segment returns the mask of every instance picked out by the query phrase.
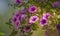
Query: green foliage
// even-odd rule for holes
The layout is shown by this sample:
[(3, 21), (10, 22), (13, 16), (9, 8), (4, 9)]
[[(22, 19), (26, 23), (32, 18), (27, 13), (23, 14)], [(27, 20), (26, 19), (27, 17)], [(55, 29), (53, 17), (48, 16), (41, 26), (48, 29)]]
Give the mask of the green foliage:
[(4, 33), (2, 32), (0, 32), (0, 36), (4, 36)]
[(9, 36), (15, 36), (18, 32), (18, 30), (17, 32), (14, 28), (12, 32)]
[(32, 30), (34, 30), (34, 31), (38, 29), (38, 25), (37, 24), (33, 24), (32, 26)]

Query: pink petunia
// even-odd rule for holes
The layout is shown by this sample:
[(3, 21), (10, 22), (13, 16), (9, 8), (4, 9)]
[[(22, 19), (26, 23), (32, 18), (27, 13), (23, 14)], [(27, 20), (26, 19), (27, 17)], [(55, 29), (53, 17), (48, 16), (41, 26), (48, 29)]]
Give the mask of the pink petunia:
[(48, 20), (45, 18), (41, 18), (40, 21), (40, 25), (43, 26), (48, 24)]
[(15, 12), (12, 18), (13, 22), (18, 20), (18, 19), (20, 16), (19, 12)]
[(29, 9), (30, 14), (31, 13), (33, 13), (37, 12), (37, 7), (35, 6), (31, 6)]
[(18, 19), (15, 23), (15, 29), (18, 29), (20, 25), (20, 21)]
[(59, 5), (60, 2), (54, 2), (52, 5), (52, 7), (56, 8), (56, 6), (57, 8), (60, 4)]
[(47, 18), (50, 16), (52, 15), (49, 13), (47, 13), (43, 15), (43, 18), (49, 19)]
[(20, 24), (20, 19), (19, 21), (20, 16), (19, 12), (17, 12), (13, 15), (12, 19), (12, 23), (14, 23), (15, 27), (15, 29), (19, 29), (18, 28)]
[(35, 23), (38, 19), (39, 21), (39, 17), (37, 16), (31, 16), (29, 20), (29, 23)]
[(22, 0), (14, 0), (14, 3), (21, 5), (22, 4)]

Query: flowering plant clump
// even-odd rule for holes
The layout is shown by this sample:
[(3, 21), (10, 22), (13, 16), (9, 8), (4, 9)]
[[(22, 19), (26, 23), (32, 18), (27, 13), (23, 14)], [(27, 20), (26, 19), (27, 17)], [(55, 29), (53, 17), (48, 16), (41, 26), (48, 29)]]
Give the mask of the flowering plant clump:
[[(19, 32), (20, 36), (31, 36), (34, 30), (35, 32), (38, 28), (39, 30), (41, 26), (42, 30), (47, 31), (48, 29), (52, 29), (50, 31), (52, 30), (56, 30), (56, 29), (60, 30), (60, 23), (59, 25), (60, 21), (60, 15), (59, 17), (60, 13), (60, 3), (59, 5), (60, 2), (56, 0), (48, 0), (50, 1), (46, 0), (31, 0), (27, 1), (27, 0), (26, 1), (22, 0), (14, 0), (14, 4), (12, 4), (14, 9), (17, 9), (19, 10), (16, 11), (18, 12), (14, 12), (14, 16), (13, 14), (12, 16), (8, 23), (10, 27), (11, 26), (12, 26), (11, 29), (13, 30), (11, 34), (8, 36), (14, 36), (18, 34), (19, 31), (20, 33)], [(25, 7), (23, 9), (19, 9), (18, 8), (23, 8), (21, 7)], [(17, 8), (15, 7), (19, 7)], [(47, 32), (49, 33), (51, 32)], [(16, 6), (16, 4), (17, 4), (17, 5)], [(47, 35), (47, 34), (46, 33), (46, 35)], [(51, 34), (51, 36), (52, 36), (52, 35)]]

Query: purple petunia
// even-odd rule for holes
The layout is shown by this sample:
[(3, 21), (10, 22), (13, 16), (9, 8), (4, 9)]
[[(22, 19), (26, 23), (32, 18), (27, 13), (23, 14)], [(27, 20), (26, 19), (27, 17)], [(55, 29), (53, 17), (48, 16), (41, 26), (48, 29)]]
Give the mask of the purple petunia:
[(59, 6), (59, 2), (55, 2), (51, 5), (55, 8)]
[(40, 25), (43, 26), (48, 24), (48, 19), (50, 15), (51, 17), (51, 14), (49, 13), (45, 13), (47, 14), (44, 14), (42, 18), (40, 20)]
[(18, 29), (20, 25), (20, 21), (18, 19), (15, 23), (15, 29)]
[(45, 2), (47, 0), (42, 0), (42, 2)]
[(25, 20), (27, 15), (25, 14), (21, 14), (17, 12), (14, 16), (13, 15), (12, 21), (14, 24), (16, 29), (18, 29), (19, 25), (20, 27), (20, 22), (23, 20)]
[(49, 13), (47, 13), (43, 15), (43, 18), (49, 19), (47, 18), (50, 16), (52, 15)]
[(60, 24), (57, 24), (56, 28), (57, 26), (57, 30), (60, 30)]
[(34, 13), (37, 12), (37, 7), (35, 6), (31, 6), (30, 8), (29, 6), (29, 11), (30, 13)]
[(45, 18), (41, 18), (40, 21), (40, 25), (43, 26), (48, 24), (48, 20)]
[(25, 14), (21, 14), (21, 20), (22, 20), (26, 19), (27, 15)]
[(12, 23), (14, 23), (15, 27), (15, 29), (19, 29), (18, 28), (20, 24), (20, 20), (18, 19), (20, 16), (21, 15), (17, 12), (18, 13), (15, 13), (12, 19)]
[(16, 29), (18, 29), (18, 28), (20, 25), (21, 21), (26, 19), (27, 15), (25, 14), (26, 10), (24, 9), (20, 11), (20, 9), (18, 12), (14, 13), (14, 14), (12, 18), (12, 23), (14, 23)]
[(21, 5), (22, 4), (22, 0), (14, 0), (15, 3)]
[(29, 23), (35, 23), (38, 19), (39, 21), (39, 17), (37, 16), (31, 16), (29, 20)]

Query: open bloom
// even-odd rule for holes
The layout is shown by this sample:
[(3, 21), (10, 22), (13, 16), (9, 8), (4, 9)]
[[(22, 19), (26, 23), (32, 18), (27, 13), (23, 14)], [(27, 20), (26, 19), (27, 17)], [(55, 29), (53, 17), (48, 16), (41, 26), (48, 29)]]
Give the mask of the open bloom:
[(15, 29), (18, 29), (20, 25), (20, 21), (18, 19), (15, 23)]
[(49, 19), (47, 18), (52, 14), (49, 13), (47, 13), (43, 15), (43, 18)]
[(22, 20), (25, 20), (27, 15), (25, 14), (16, 13), (13, 17), (12, 20), (14, 24), (16, 29), (18, 29), (18, 27), (19, 27)]
[(12, 19), (12, 23), (14, 23), (15, 27), (15, 29), (19, 29), (18, 28), (20, 24), (20, 20), (17, 18), (20, 18), (20, 16), (18, 12), (16, 13), (15, 13)]
[(54, 7), (58, 7), (59, 6), (59, 2), (55, 2), (51, 5)]
[(29, 20), (29, 23), (35, 23), (38, 19), (39, 21), (39, 17), (37, 16), (31, 16)]
[(27, 15), (26, 15), (24, 10), (20, 10), (22, 11), (19, 11), (15, 13), (14, 14), (12, 18), (12, 23), (14, 23), (16, 29), (18, 29), (18, 27), (19, 27), (22, 20), (25, 20)]
[(48, 20), (45, 18), (41, 18), (40, 21), (40, 25), (43, 26), (48, 24)]
[(14, 0), (15, 3), (21, 5), (22, 4), (22, 0)]
[(29, 8), (29, 12), (32, 13), (37, 12), (37, 7), (36, 6), (32, 6)]

